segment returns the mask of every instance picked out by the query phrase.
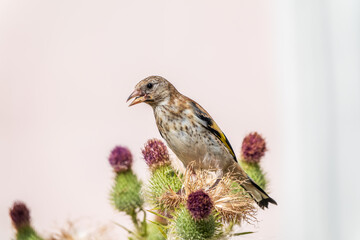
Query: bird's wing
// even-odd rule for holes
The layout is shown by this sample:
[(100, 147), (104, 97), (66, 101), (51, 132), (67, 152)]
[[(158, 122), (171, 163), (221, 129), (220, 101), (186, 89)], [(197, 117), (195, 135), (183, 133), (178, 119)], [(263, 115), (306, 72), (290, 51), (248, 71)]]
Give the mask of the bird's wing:
[(236, 156), (233, 150), (233, 149), (224, 133), (223, 133), (219, 127), (207, 112), (200, 105), (195, 102), (191, 100), (190, 100), (192, 108), (193, 108), (195, 115), (202, 121), (200, 121), (202, 125), (219, 139), (224, 145), (228, 150), (231, 155), (232, 155), (236, 163), (237, 161)]

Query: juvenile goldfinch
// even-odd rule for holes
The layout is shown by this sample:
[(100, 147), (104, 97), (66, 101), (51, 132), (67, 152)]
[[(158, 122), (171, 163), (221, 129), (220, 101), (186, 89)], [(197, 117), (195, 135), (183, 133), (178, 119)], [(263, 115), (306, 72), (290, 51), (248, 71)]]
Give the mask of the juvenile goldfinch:
[(243, 181), (242, 186), (253, 198), (261, 208), (268, 207), (268, 203), (277, 204), (269, 195), (256, 184), (249, 177), (239, 164), (232, 148), (228, 140), (225, 135), (207, 112), (198, 104), (194, 101), (178, 92), (172, 84), (162, 77), (158, 76), (150, 76), (141, 81), (136, 85), (134, 90), (127, 100), (134, 99), (129, 106), (144, 102), (148, 104), (152, 107), (160, 135), (164, 138), (170, 148), (183, 163), (185, 167), (192, 162), (195, 168), (214, 170), (219, 174), (231, 173), (231, 175)]

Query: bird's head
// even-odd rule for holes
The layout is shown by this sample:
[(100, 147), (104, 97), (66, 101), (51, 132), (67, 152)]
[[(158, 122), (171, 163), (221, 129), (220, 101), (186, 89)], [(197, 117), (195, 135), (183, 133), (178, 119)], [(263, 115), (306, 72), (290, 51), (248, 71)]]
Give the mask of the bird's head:
[(135, 86), (135, 90), (132, 93), (128, 98), (127, 101), (134, 98), (134, 99), (129, 106), (132, 106), (139, 103), (144, 102), (152, 106), (156, 106), (169, 99), (172, 93), (176, 92), (176, 90), (171, 83), (164, 78), (160, 76), (151, 76), (146, 78), (141, 81)]

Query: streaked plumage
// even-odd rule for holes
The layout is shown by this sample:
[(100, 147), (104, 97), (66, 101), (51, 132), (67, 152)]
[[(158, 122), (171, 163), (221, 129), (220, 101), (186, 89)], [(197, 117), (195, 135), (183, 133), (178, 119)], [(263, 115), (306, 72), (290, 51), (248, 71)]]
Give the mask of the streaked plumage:
[(230, 172), (235, 176), (244, 181), (243, 186), (251, 195), (261, 208), (267, 207), (269, 202), (275, 204), (277, 203), (271, 198), (258, 186), (251, 180), (243, 170), (238, 163), (234, 152), (227, 138), (216, 123), (206, 111), (198, 104), (194, 101), (178, 92), (174, 86), (165, 79), (159, 76), (151, 76), (141, 81), (136, 85), (135, 90), (128, 99), (135, 98), (130, 105), (131, 106), (141, 102), (144, 102), (152, 106), (157, 126), (161, 135), (165, 140), (170, 148), (183, 163), (185, 167), (192, 162), (195, 163), (194, 167), (204, 169), (216, 170), (219, 175)]

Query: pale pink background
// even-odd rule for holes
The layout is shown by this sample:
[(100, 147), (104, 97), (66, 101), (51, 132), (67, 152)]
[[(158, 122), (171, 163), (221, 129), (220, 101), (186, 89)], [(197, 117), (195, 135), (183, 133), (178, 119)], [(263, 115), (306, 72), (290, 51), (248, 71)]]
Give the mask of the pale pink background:
[[(259, 220), (251, 239), (278, 239), (280, 232), (280, 211), (282, 207), (279, 128), (281, 124), (277, 99), (277, 84), (274, 78), (272, 41), (274, 28), (270, 5), (267, 0), (201, 1), (39, 1), (0, 1), (0, 239), (9, 239), (13, 233), (8, 215), (8, 209), (14, 200), (24, 200), (30, 208), (34, 226), (41, 232), (47, 232), (64, 225), (66, 221), (86, 217), (102, 222), (117, 221), (131, 227), (127, 217), (113, 209), (108, 200), (113, 174), (107, 162), (108, 153), (116, 144), (127, 145), (135, 156), (134, 170), (145, 182), (149, 171), (141, 158), (140, 149), (148, 138), (159, 137), (150, 106), (139, 105), (129, 109), (125, 101), (137, 82), (149, 75), (157, 74), (167, 78), (184, 94), (194, 99), (207, 109), (229, 138), (234, 149), (239, 153), (242, 138), (251, 131), (258, 131), (266, 137), (269, 150), (263, 163), (269, 177), (271, 194), (279, 203), (278, 207), (271, 206), (269, 210), (259, 212)], [(244, 232), (255, 228), (243, 227)]]

